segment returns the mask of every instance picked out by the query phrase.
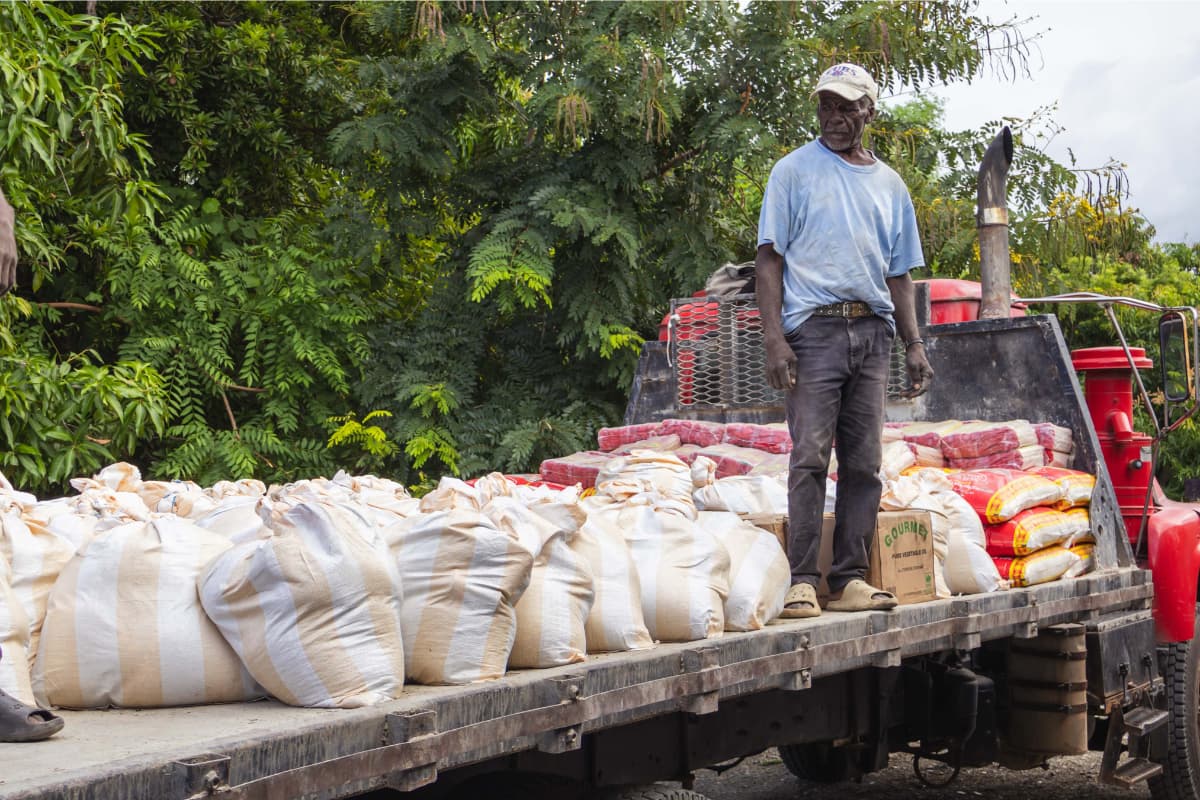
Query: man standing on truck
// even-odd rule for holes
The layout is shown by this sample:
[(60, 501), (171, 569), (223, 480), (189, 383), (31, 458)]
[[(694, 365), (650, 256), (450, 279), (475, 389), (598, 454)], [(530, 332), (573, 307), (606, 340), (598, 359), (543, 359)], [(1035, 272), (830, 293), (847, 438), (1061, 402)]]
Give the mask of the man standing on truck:
[(757, 301), (763, 325), (769, 385), (787, 393), (787, 418), (792, 444), (788, 481), (789, 555), (792, 575), (783, 617), (798, 618), (820, 615), (816, 587), (821, 576), (818, 565), (826, 479), (834, 441), (838, 460), (833, 562), (827, 578), (830, 594), (826, 609), (851, 611), (894, 608), (897, 598), (866, 583), (865, 579), (881, 494), (882, 427), (891, 348), (897, 333), (904, 340), (911, 397), (925, 392), (933, 376), (917, 328), (910, 269), (924, 265), (912, 200), (901, 178), (861, 144), (865, 127), (874, 119), (879, 87), (864, 67), (840, 63), (823, 72), (815, 89), (821, 137), (784, 156), (771, 171), (760, 214), (756, 269)]

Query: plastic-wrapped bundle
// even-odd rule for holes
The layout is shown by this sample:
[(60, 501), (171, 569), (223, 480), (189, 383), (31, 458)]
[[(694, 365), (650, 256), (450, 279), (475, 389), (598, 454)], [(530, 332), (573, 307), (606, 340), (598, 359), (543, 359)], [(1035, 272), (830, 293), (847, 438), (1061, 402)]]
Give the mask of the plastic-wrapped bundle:
[(648, 437), (658, 435), (659, 422), (640, 424), (599, 429), (597, 433), (598, 447), (600, 451), (610, 451), (618, 447), (642, 440)]
[(947, 462), (951, 467), (967, 470), (994, 468), (1004, 468), (1022, 470), (1031, 470), (1041, 467), (1045, 464), (1045, 452), (1040, 446), (1032, 445), (1010, 450), (1003, 451), (975, 457), (965, 457), (949, 458)]
[(883, 446), (882, 456), (881, 471), (884, 477), (890, 480), (894, 480), (899, 477), (902, 471), (916, 464), (916, 457), (906, 442), (892, 442)]
[(988, 422), (978, 421), (968, 422), (942, 436), (939, 447), (948, 459), (976, 458), (993, 454), (1016, 450), (1029, 446), (1038, 446), (1037, 435), (1032, 425), (1023, 419), (1004, 422)]
[(721, 443), (724, 438), (724, 423), (697, 420), (677, 419), (667, 419), (660, 423), (654, 435), (678, 435), (683, 444), (694, 444), (706, 447)]
[(627, 455), (636, 450), (671, 451), (677, 450), (682, 444), (677, 435), (652, 436), (627, 444), (620, 445), (612, 450), (612, 455)]
[(63, 570), (51, 592), (34, 671), (35, 693), (53, 705), (73, 708), (154, 707), (245, 701), (264, 695), (202, 608), (195, 584), (207, 565), (232, 546), (224, 537), (205, 531), (186, 518), (163, 516), (152, 521), (127, 523), (101, 533)]
[(350, 709), (397, 698), (405, 680), (405, 655), (401, 629), (402, 583), (383, 540), (366, 511), (350, 506), (278, 495), (264, 500), (259, 508), (271, 535), (232, 547), (213, 560), (198, 583), (204, 608), (254, 677), (273, 696), (291, 705)]
[(751, 448), (777, 454), (786, 454), (791, 452), (792, 442), (789, 430), (784, 423), (755, 424), (749, 423), (726, 423), (724, 431), (724, 443)]
[(1043, 422), (1033, 424), (1038, 444), (1045, 449), (1066, 453), (1072, 452), (1074, 448), (1073, 435), (1071, 429), (1050, 423)]
[(921, 422), (907, 423), (901, 428), (903, 440), (910, 443), (931, 447), (940, 448), (942, 437), (962, 427), (963, 423), (957, 420), (948, 420), (936, 422)]
[(566, 485), (580, 484), (585, 488), (591, 488), (595, 485), (596, 477), (600, 470), (613, 456), (609, 452), (584, 451), (557, 458), (547, 459), (541, 462), (539, 473), (543, 480)]

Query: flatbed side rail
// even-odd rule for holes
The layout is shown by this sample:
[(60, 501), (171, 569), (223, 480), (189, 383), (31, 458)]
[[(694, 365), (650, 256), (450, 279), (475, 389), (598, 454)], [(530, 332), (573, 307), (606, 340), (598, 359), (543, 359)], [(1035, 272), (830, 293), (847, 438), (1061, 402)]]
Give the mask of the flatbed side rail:
[[(598, 657), (587, 664), (513, 675), (493, 684), (439, 692), (439, 701), (423, 707), (421, 690), (378, 709), (379, 744), (317, 760), (292, 752), (290, 765), (271, 758), (272, 741), (193, 742), (195, 749), (129, 763), (103, 764), (79, 774), (38, 782), (0, 784), (0, 797), (17, 799), (108, 800), (129, 796), (120, 787), (136, 786), (141, 797), (312, 798), (340, 797), (377, 788), (412, 789), (436, 780), (438, 771), (527, 750), (558, 753), (580, 748), (584, 734), (670, 713), (708, 714), (724, 699), (769, 690), (804, 691), (818, 678), (860, 668), (898, 666), (903, 659), (954, 648), (968, 649), (998, 638), (1036, 636), (1039, 626), (1093, 619), (1113, 611), (1148, 608), (1154, 591), (1147, 571), (1116, 570), (1026, 589), (956, 598), (866, 614), (827, 614), (815, 620), (771, 625), (765, 630), (639, 652)], [(327, 713), (311, 735), (327, 737), (332, 724)], [(275, 750), (287, 750), (279, 742), (298, 734), (291, 729), (276, 736)]]

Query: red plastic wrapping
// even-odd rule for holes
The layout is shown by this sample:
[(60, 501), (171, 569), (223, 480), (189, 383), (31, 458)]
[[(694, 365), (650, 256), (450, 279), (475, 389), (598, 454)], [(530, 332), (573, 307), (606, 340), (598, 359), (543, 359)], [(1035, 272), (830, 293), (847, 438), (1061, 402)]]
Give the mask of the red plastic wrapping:
[(1004, 468), (1022, 470), (1030, 470), (1041, 467), (1045, 464), (1045, 450), (1037, 444), (1011, 450), (970, 458), (949, 458), (946, 463), (952, 467), (969, 470), (991, 468)]
[(658, 428), (661, 423), (656, 422), (608, 428), (602, 428), (597, 432), (598, 448), (603, 451), (610, 451), (618, 447), (645, 439), (658, 433)]
[(1036, 432), (1030, 423), (1020, 420), (1003, 422), (970, 422), (957, 429), (942, 436), (940, 446), (944, 455), (949, 459), (977, 458), (983, 456), (1010, 451), (1029, 446), (1038, 444)]
[(707, 447), (721, 443), (724, 438), (725, 425), (721, 423), (695, 420), (673, 419), (667, 419), (660, 423), (654, 435), (678, 435), (682, 443), (699, 445), (703, 447)]
[(792, 446), (790, 434), (785, 425), (767, 425), (747, 423), (726, 423), (724, 433), (724, 443), (747, 447), (778, 454), (790, 453)]
[(579, 483), (585, 488), (594, 487), (596, 476), (603, 465), (614, 457), (611, 453), (595, 451), (583, 451), (559, 458), (544, 460), (540, 467), (540, 474), (543, 480), (568, 486)]

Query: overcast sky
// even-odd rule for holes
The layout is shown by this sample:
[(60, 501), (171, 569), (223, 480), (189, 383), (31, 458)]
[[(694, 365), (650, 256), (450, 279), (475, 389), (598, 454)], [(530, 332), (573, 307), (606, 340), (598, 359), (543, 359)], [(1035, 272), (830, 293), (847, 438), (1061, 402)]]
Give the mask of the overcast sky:
[(1200, 242), (1200, 0), (1042, 0), (982, 0), (980, 13), (994, 20), (1037, 17), (1021, 29), (1029, 36), (1041, 34), (1031, 48), (1031, 76), (1010, 80), (986, 74), (973, 84), (935, 89), (946, 101), (946, 126), (951, 129), (973, 128), (1005, 116), (1028, 117), (1040, 106), (1058, 103), (1053, 116), (1064, 129), (1046, 150), (1062, 162), (1069, 146), (1082, 166), (1100, 165), (1111, 157), (1126, 164), (1131, 193), (1130, 201), (1157, 228), (1157, 241)]

